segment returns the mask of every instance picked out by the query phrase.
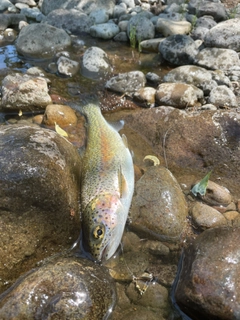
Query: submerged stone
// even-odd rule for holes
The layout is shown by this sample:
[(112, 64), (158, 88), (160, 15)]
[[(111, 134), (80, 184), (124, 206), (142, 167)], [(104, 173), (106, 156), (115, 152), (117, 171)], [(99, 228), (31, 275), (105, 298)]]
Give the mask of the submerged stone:
[(19, 279), (9, 290), (0, 295), (0, 317), (2, 320), (13, 319), (17, 320), (28, 319), (46, 319), (91, 320), (108, 319), (116, 302), (115, 285), (106, 268), (86, 259), (82, 259), (69, 255), (62, 256), (60, 255), (51, 259), (38, 268), (32, 270)]

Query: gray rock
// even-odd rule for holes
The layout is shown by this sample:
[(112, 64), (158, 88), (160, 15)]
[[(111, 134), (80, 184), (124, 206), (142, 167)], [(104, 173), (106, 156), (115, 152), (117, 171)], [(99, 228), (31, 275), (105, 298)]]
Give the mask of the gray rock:
[(60, 255), (49, 260), (39, 267), (32, 270), (21, 278), (16, 284), (11, 287), (9, 291), (0, 296), (0, 315), (1, 319), (38, 319), (42, 318), (49, 319), (53, 318), (74, 320), (79, 319), (89, 319), (93, 320), (108, 319), (116, 302), (116, 296), (115, 285), (106, 268), (86, 259), (81, 259), (70, 255), (62, 256)]
[(126, 4), (128, 8), (134, 8), (135, 6), (135, 1), (133, 0), (121, 0), (121, 3), (125, 3)]
[(34, 23), (22, 28), (19, 34), (18, 38), (16, 42), (16, 48), (18, 52), (24, 56), (39, 58), (43, 58), (52, 57), (53, 52), (59, 51), (71, 45), (71, 39), (69, 36), (64, 30), (53, 27), (46, 24), (36, 24)]
[(160, 13), (158, 17), (161, 18), (169, 20), (178, 21), (182, 21), (183, 19), (183, 17), (181, 13), (174, 12), (172, 13)]
[(159, 44), (165, 39), (163, 38), (155, 38), (153, 39), (145, 40), (140, 42), (140, 45), (141, 51), (146, 52), (154, 52), (158, 53)]
[(185, 35), (174, 35), (169, 37), (168, 37), (160, 43), (159, 47), (159, 51), (162, 55), (165, 60), (173, 64), (178, 65), (183, 65), (192, 64), (195, 62), (195, 58), (198, 53), (198, 48), (196, 44), (193, 39), (189, 36)]
[(223, 4), (222, 3), (218, 3), (207, 1), (203, 1), (197, 9), (197, 16), (199, 17), (207, 15), (212, 16), (216, 22), (219, 22), (227, 19), (227, 12)]
[(78, 10), (74, 9), (67, 10), (65, 9), (58, 9), (51, 11), (48, 15), (43, 21), (43, 22), (58, 28), (68, 30), (74, 34), (79, 34), (77, 33), (85, 32), (89, 33), (91, 25), (93, 24), (92, 21), (89, 16), (82, 12)]
[(218, 22), (214, 21), (213, 17), (209, 16), (203, 16), (199, 18), (198, 18), (196, 22), (195, 27), (203, 27), (209, 29), (210, 29), (217, 25), (217, 23)]
[(42, 10), (43, 14), (47, 15), (52, 11), (58, 9), (65, 9), (69, 10), (72, 9), (76, 9), (85, 13), (86, 14), (90, 14), (92, 10), (104, 9), (108, 11), (111, 14), (115, 5), (115, 0), (100, 0), (96, 1), (82, 0), (53, 0), (55, 1), (49, 0), (43, 0), (42, 5)]
[(9, 9), (14, 11), (16, 9), (14, 5), (8, 0), (1, 0), (0, 3), (0, 12), (2, 11), (9, 10)]
[(163, 79), (163, 82), (178, 82), (182, 83), (191, 84), (199, 88), (204, 91), (205, 95), (210, 93), (209, 92), (215, 87), (217, 87), (217, 83), (216, 81), (212, 79), (212, 73), (209, 71), (203, 68), (195, 66), (189, 65), (185, 65), (187, 66), (182, 66), (175, 68), (165, 75)]
[(119, 19), (119, 18), (127, 13), (127, 9), (125, 7), (118, 5), (116, 5), (113, 10), (113, 18), (115, 18)]
[(91, 26), (90, 29), (90, 35), (93, 37), (104, 39), (106, 40), (111, 39), (115, 36), (120, 32), (119, 26), (113, 23), (102, 23), (104, 24), (99, 24)]
[(80, 66), (79, 62), (75, 61), (63, 56), (61, 56), (58, 60), (57, 62), (58, 68), (59, 73), (65, 75), (72, 77), (74, 75), (78, 72)]
[(137, 181), (136, 186), (135, 195), (133, 198), (133, 203), (131, 213), (132, 223), (130, 227), (142, 236), (148, 237), (150, 235), (156, 239), (168, 241), (178, 241), (184, 229), (186, 223), (187, 207), (185, 199), (180, 187), (171, 172), (163, 167), (157, 166), (153, 166), (148, 168), (148, 169), (141, 178)]
[(237, 107), (238, 105), (236, 97), (232, 90), (227, 87), (228, 86), (222, 85), (215, 88), (211, 91), (208, 99), (208, 103), (214, 104), (215, 106), (222, 107)]
[(105, 87), (110, 90), (121, 93), (126, 93), (130, 94), (135, 92), (137, 90), (145, 86), (146, 83), (146, 79), (144, 74), (140, 71), (130, 71), (132, 72), (125, 73), (121, 73), (107, 81)]
[(224, 320), (222, 319), (234, 320), (239, 318), (240, 310), (239, 306), (240, 304), (239, 296), (240, 288), (238, 279), (240, 270), (239, 251), (240, 232), (239, 228), (214, 228), (203, 232), (197, 238), (187, 249), (184, 249), (183, 258), (180, 270), (179, 281), (178, 281), (175, 294), (176, 302), (185, 313), (193, 319), (197, 313), (197, 319), (215, 319)]
[(131, 37), (135, 37), (135, 38), (137, 42), (141, 42), (141, 41), (154, 38), (155, 34), (155, 28), (153, 24), (150, 19), (149, 19), (140, 13), (140, 14), (133, 16), (129, 21), (127, 31), (128, 36), (131, 41)]
[(9, 75), (4, 78), (2, 82), (2, 108), (13, 109), (13, 110), (20, 109), (23, 111), (30, 110), (34, 107), (37, 109), (42, 109), (52, 102), (51, 98), (48, 93), (48, 87), (47, 82), (44, 78), (31, 76), (26, 74), (24, 75), (18, 73), (14, 75)]
[(233, 50), (229, 49), (211, 48), (204, 48), (197, 54), (196, 58), (195, 63), (202, 67), (204, 67), (209, 68), (214, 70), (218, 69), (223, 70), (227, 70), (232, 67), (238, 65), (236, 66), (240, 65), (240, 62), (238, 54)]
[(212, 47), (224, 48), (231, 49), (236, 51), (240, 51), (240, 18), (236, 18), (234, 19), (230, 19), (223, 22), (218, 23), (217, 25), (209, 30), (204, 39), (205, 46)]
[(180, 83), (163, 83), (158, 86), (156, 93), (155, 100), (156, 98), (156, 104), (161, 105), (163, 105), (175, 107), (181, 109), (188, 107), (200, 106), (199, 105), (203, 100), (203, 95), (204, 97), (203, 91), (193, 85), (191, 85)]
[(118, 25), (121, 31), (127, 32), (128, 20), (123, 20), (119, 22)]
[(0, 30), (4, 30), (11, 25), (15, 25), (14, 26), (18, 25), (20, 21), (26, 21), (26, 19), (25, 15), (21, 14), (0, 14)]
[(85, 77), (92, 79), (98, 79), (102, 77), (107, 74), (110, 70), (110, 65), (108, 57), (106, 53), (101, 49), (97, 47), (90, 47), (84, 53), (81, 65), (81, 74)]
[(109, 13), (104, 9), (96, 9), (98, 10), (94, 10), (89, 14), (89, 18), (90, 20), (92, 25), (95, 24), (99, 24), (107, 22), (109, 18)]
[(155, 73), (149, 72), (146, 74), (146, 78), (148, 82), (154, 86), (156, 86), (160, 83), (161, 79), (160, 76)]
[(114, 41), (124, 42), (128, 42), (129, 40), (126, 32), (122, 31), (123, 32), (119, 32), (114, 38), (113, 37)]
[(22, 8), (21, 10), (21, 14), (24, 15), (29, 18), (34, 19), (38, 21), (42, 21), (45, 16), (44, 16), (38, 8), (34, 7), (35, 8)]
[(197, 27), (191, 32), (191, 37), (195, 40), (199, 39), (204, 40), (206, 34), (208, 33), (209, 29), (201, 26)]

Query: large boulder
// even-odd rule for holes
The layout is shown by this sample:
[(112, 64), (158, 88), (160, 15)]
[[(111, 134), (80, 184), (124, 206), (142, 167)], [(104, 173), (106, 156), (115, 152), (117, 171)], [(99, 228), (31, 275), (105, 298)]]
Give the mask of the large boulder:
[(60, 255), (54, 257), (38, 268), (31, 270), (6, 292), (0, 296), (0, 319), (13, 319), (17, 320), (28, 319), (67, 319), (71, 320), (84, 319), (98, 320), (101, 319), (107, 319), (116, 301), (115, 285), (106, 268), (86, 259), (82, 259), (69, 255)]
[(188, 248), (184, 250), (183, 258), (176, 290), (175, 294), (176, 300), (181, 309), (194, 320), (211, 319), (222, 319), (234, 320), (239, 319), (240, 313), (240, 284), (239, 280), (240, 264), (239, 244), (240, 238), (240, 232), (239, 228), (215, 228), (203, 232)]
[(16, 42), (16, 46), (18, 53), (24, 56), (36, 58), (47, 58), (52, 57), (53, 54), (71, 45), (71, 38), (63, 29), (59, 29), (55, 27), (51, 26), (47, 24), (40, 24), (34, 23), (29, 25), (22, 28), (20, 32)]
[(53, 252), (57, 252), (70, 247), (79, 236), (80, 230), (79, 197), (80, 193), (79, 186), (81, 161), (78, 153), (71, 143), (54, 131), (42, 128), (36, 125), (18, 125), (1, 126), (0, 131), (1, 140), (0, 147), (0, 243), (0, 292), (27, 268), (33, 267), (35, 263)]

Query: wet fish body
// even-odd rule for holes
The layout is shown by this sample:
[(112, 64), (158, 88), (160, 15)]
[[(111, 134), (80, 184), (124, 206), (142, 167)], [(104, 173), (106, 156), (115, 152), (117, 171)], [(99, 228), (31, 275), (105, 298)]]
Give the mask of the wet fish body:
[(104, 119), (98, 106), (93, 104), (87, 104), (81, 111), (85, 116), (87, 120), (87, 126), (88, 136), (86, 149), (83, 158), (81, 194), (82, 224), (82, 245), (84, 250), (90, 254), (94, 260), (101, 261), (109, 259), (115, 252), (120, 244), (131, 202), (134, 188), (134, 171), (132, 157), (127, 145), (127, 140), (125, 136), (121, 137), (117, 131)]

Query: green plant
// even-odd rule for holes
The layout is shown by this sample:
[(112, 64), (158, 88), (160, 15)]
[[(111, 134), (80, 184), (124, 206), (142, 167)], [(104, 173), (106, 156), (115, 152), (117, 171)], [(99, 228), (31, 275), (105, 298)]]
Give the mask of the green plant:
[(131, 25), (129, 35), (130, 42), (130, 46), (133, 48), (136, 48), (137, 41), (136, 36), (136, 26)]

